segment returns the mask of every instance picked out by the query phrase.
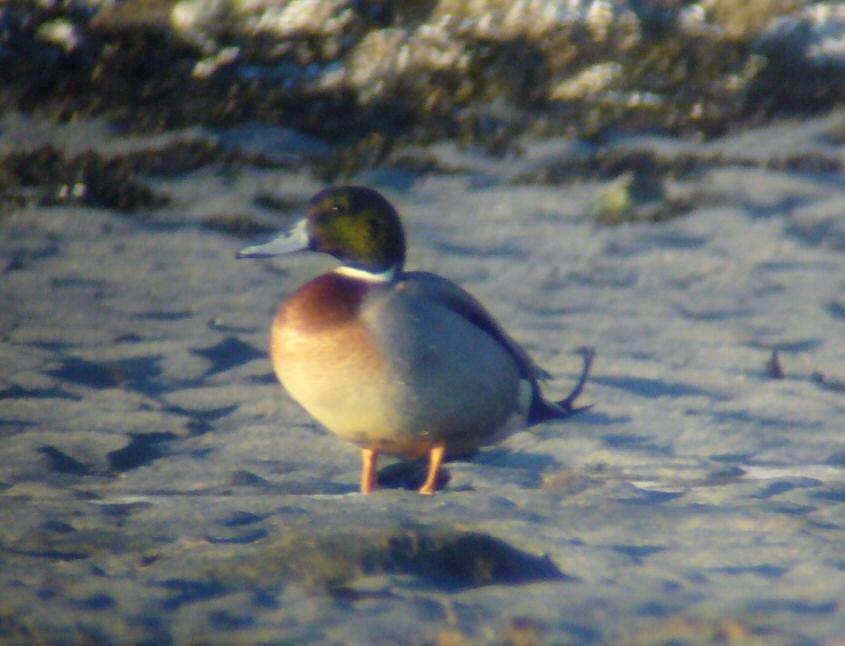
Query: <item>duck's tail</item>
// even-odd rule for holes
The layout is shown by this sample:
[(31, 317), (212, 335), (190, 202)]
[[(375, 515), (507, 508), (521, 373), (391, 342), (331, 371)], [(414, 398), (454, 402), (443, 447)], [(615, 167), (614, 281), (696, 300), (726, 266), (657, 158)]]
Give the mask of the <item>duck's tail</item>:
[(594, 348), (587, 347), (582, 350), (583, 360), (582, 371), (575, 386), (565, 398), (556, 402), (546, 400), (540, 392), (539, 386), (536, 386), (536, 391), (526, 418), (526, 425), (529, 427), (551, 419), (562, 419), (591, 408), (592, 404), (584, 406), (576, 407), (575, 402), (580, 395), (588, 379), (596, 353)]

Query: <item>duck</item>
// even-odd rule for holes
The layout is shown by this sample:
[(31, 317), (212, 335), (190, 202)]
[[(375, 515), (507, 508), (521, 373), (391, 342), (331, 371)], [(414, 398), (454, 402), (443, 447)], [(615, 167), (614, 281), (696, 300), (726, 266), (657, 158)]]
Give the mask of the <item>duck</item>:
[(417, 491), (425, 496), (435, 493), (442, 464), (446, 458), (469, 456), (516, 430), (554, 419), (562, 419), (587, 408), (574, 406), (588, 379), (595, 351), (584, 349), (582, 371), (572, 391), (561, 401), (546, 400), (539, 383), (550, 377), (473, 296), (452, 281), (435, 273), (405, 270), (406, 236), (397, 210), (380, 192), (365, 186), (334, 186), (317, 193), (309, 202), (303, 214), (290, 229), (268, 241), (241, 249), (237, 257), (255, 259), (305, 252), (328, 254), (339, 261), (339, 266), (299, 287), (278, 309), (270, 331), (270, 355), (274, 372), (286, 391), (322, 426), (360, 448), (362, 463), (360, 492), (367, 495), (378, 488), (377, 460), (380, 453), (410, 459), (428, 458), (427, 476)]

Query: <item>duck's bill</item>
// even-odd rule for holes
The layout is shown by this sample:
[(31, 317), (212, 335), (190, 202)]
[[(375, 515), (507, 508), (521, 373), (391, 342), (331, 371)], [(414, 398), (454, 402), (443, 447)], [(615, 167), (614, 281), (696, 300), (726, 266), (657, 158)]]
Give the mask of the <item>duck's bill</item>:
[(237, 258), (263, 258), (294, 253), (305, 250), (309, 248), (309, 239), (306, 226), (306, 220), (302, 219), (288, 231), (264, 243), (247, 247), (237, 252)]

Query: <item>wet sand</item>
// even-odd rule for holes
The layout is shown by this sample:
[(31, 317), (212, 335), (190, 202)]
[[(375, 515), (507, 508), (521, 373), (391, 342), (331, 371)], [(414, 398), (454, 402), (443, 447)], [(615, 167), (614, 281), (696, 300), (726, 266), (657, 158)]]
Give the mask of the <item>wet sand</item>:
[[(145, 179), (170, 205), (131, 213), (71, 204), (25, 208), (0, 219), (0, 637), (9, 642), (255, 643), (309, 641), (349, 643), (566, 642), (629, 643), (735, 641), (829, 643), (845, 638), (845, 452), (841, 425), (845, 406), (845, 183), (839, 174), (778, 164), (807, 154), (841, 159), (841, 113), (814, 120), (779, 123), (705, 144), (650, 137), (620, 139), (609, 150), (647, 149), (663, 157), (694, 155), (722, 160), (664, 184), (664, 200), (690, 201), (691, 211), (667, 221), (598, 226), (594, 214), (608, 183), (586, 177), (551, 186), (517, 179), (588, 155), (589, 144), (524, 139), (522, 155), (494, 159), (444, 143), (423, 151), (451, 173), (374, 170), (352, 178), (382, 190), (401, 210), (410, 236), (409, 267), (443, 273), (474, 293), (551, 374), (547, 393), (565, 395), (580, 369), (579, 347), (598, 349), (594, 374), (581, 401), (595, 406), (577, 417), (514, 435), (468, 462), (448, 463), (445, 487), (431, 499), (407, 490), (416, 476), (397, 463), (383, 467), (384, 489), (369, 497), (357, 494), (357, 450), (318, 427), (274, 382), (266, 352), (268, 326), (280, 299), (333, 262), (305, 257), (258, 263), (234, 259), (244, 240), (208, 223), (238, 217), (270, 229), (289, 223), (294, 210), (269, 208), (267, 195), (294, 206), (324, 186), (304, 167), (204, 167), (177, 177)], [(262, 138), (204, 130), (152, 138), (125, 138), (99, 123), (44, 127), (39, 136), (63, 150), (155, 150), (183, 135), (261, 151)], [(326, 145), (267, 128), (274, 154), (324, 151)], [(0, 139), (4, 151), (26, 147), (7, 118)]]

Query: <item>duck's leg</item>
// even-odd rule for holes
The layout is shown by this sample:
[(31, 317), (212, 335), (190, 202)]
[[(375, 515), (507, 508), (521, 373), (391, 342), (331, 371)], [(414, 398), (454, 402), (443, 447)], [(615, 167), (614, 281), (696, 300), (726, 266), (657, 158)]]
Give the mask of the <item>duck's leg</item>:
[(378, 488), (377, 479), (377, 463), (378, 451), (369, 449), (362, 449), (362, 467), (361, 490), (362, 494), (368, 494), (374, 491)]
[(430, 450), (429, 457), (429, 468), (427, 477), (424, 483), (419, 489), (419, 493), (425, 495), (433, 495), (435, 491), (439, 471), (445, 455), (445, 445), (437, 445)]

